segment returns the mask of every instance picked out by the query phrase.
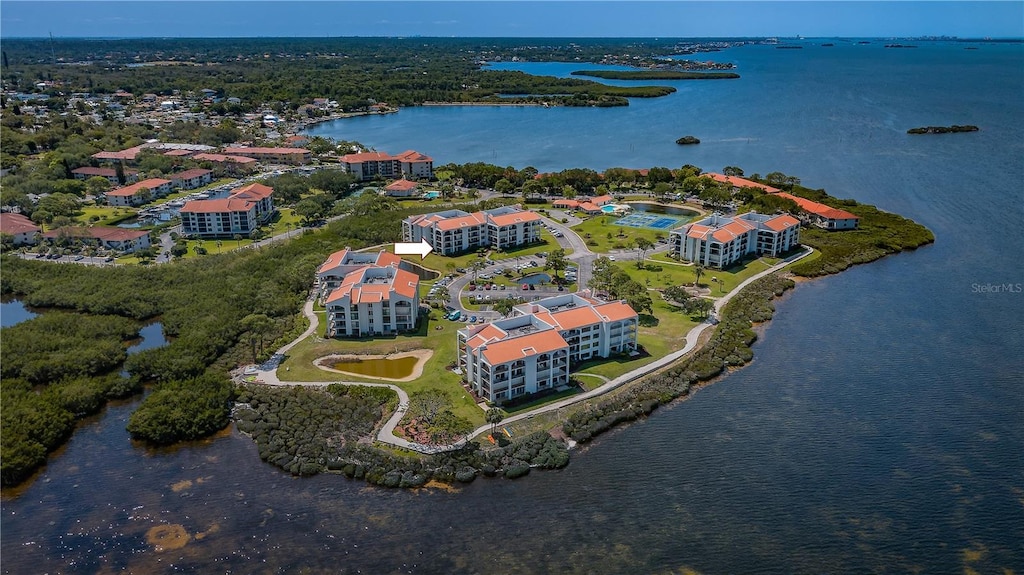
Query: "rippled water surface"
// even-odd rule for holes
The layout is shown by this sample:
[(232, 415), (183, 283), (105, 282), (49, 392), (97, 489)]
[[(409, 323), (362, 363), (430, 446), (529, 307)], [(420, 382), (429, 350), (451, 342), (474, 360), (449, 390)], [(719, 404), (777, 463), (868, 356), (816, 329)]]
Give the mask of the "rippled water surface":
[[(783, 171), (841, 197), (853, 197), (916, 219), (936, 232), (936, 244), (799, 286), (778, 302), (776, 318), (760, 332), (753, 363), (640, 423), (613, 431), (575, 455), (568, 469), (534, 473), (520, 481), (481, 480), (452, 492), (382, 490), (335, 476), (294, 479), (259, 461), (252, 442), (230, 429), (207, 441), (162, 451), (132, 445), (123, 427), (135, 403), (118, 404), (85, 424), (30, 485), (4, 494), (2, 506), (2, 570), (6, 573), (301, 573), (656, 573), (685, 568), (702, 573), (995, 573), (1024, 571), (1024, 295), (1013, 287), (1024, 281), (1024, 186), (1024, 54), (1020, 45), (982, 45), (968, 52), (959, 44), (924, 44), (914, 51), (838, 43), (790, 51), (751, 47), (705, 55), (738, 63), (741, 80), (675, 83), (680, 92), (618, 109), (424, 108), (324, 125), (315, 130), (396, 153), (411, 148), (431, 154), (437, 163), (485, 161), (550, 170), (570, 167), (741, 166), (749, 172)], [(976, 134), (906, 136), (908, 127), (955, 124), (979, 124)], [(567, 74), (575, 65), (524, 65), (523, 70)], [(152, 527), (166, 525), (163, 542), (182, 547), (157, 551)], [(673, 140), (687, 133), (701, 138), (700, 146), (676, 146)]]

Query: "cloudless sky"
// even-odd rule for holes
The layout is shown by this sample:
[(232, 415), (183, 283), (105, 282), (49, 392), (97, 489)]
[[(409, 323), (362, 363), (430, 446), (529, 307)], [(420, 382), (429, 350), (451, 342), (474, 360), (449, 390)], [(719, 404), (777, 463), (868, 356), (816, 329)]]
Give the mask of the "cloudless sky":
[(1024, 1), (893, 1), (883, 2), (738, 0), (734, 1), (520, 1), (516, 0), (472, 1), (286, 1), (233, 0), (225, 1), (117, 1), (3, 0), (0, 4), (0, 37), (117, 37), (398, 36), (567, 37), (742, 37), (746, 36), (871, 37), (938, 35), (966, 37), (1024, 37)]

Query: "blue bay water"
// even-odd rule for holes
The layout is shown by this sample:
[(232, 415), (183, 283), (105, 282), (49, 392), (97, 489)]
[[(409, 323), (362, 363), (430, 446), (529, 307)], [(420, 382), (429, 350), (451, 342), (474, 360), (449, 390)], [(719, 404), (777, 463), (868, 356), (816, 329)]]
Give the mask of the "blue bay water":
[[(754, 363), (643, 421), (600, 437), (560, 472), (535, 472), (519, 481), (479, 480), (457, 492), (381, 490), (331, 475), (296, 480), (259, 461), (251, 441), (232, 430), (202, 443), (165, 451), (132, 446), (123, 427), (133, 404), (116, 405), (83, 427), (33, 484), (3, 498), (3, 571), (88, 573), (104, 571), (292, 573), (661, 573), (689, 568), (701, 573), (1022, 572), (1024, 565), (1024, 296), (1015, 286), (1024, 282), (1024, 48), (1020, 45), (924, 43), (912, 50), (834, 41), (835, 48), (808, 41), (800, 51), (749, 46), (696, 57), (736, 63), (741, 80), (670, 82), (679, 92), (613, 109), (494, 107), (409, 108), (388, 116), (349, 119), (311, 130), (395, 153), (412, 148), (433, 155), (436, 163), (482, 161), (550, 171), (572, 167), (741, 166), (747, 173), (781, 171), (840, 197), (852, 197), (913, 218), (935, 231), (936, 244), (806, 283), (776, 302), (777, 317), (759, 330)], [(180, 550), (155, 553), (143, 538), (148, 527), (175, 522), (201, 537)], [(977, 133), (908, 137), (908, 127), (976, 123)], [(562, 76), (591, 64), (516, 64), (515, 69)], [(676, 146), (675, 139), (688, 133), (702, 139), (699, 146)]]

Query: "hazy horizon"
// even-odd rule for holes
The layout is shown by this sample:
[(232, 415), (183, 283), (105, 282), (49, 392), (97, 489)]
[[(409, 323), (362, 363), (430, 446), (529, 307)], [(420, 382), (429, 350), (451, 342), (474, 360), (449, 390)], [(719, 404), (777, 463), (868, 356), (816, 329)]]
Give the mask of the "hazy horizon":
[(585, 0), (550, 2), (508, 0), (487, 2), (471, 1), (417, 2), (365, 1), (360, 3), (317, 1), (292, 2), (225, 0), (208, 2), (190, 1), (124, 1), (4, 0), (0, 20), (0, 38), (43, 38), (47, 37), (113, 39), (142, 38), (319, 38), (344, 37), (513, 38), (747, 38), (755, 37), (876, 38), (939, 36), (978, 39), (1016, 39), (1024, 37), (1024, 1), (943, 2), (889, 1), (880, 2), (814, 1), (786, 2), (740, 0), (723, 2), (689, 1), (678, 2), (658, 1), (634, 2)]

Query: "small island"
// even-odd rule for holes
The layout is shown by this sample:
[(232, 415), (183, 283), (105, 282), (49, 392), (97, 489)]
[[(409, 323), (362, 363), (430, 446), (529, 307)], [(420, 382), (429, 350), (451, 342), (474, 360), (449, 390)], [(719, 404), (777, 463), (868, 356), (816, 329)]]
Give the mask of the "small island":
[(979, 131), (978, 126), (970, 125), (953, 125), (951, 126), (931, 126), (914, 128), (907, 130), (907, 134), (939, 134), (948, 133), (971, 132)]
[(680, 145), (691, 145), (700, 143), (699, 139), (691, 135), (687, 135), (680, 138), (676, 140), (676, 143)]
[(713, 79), (738, 79), (741, 75), (731, 72), (702, 72), (659, 70), (579, 70), (571, 72), (573, 76), (586, 76), (604, 79), (621, 80), (690, 80)]

